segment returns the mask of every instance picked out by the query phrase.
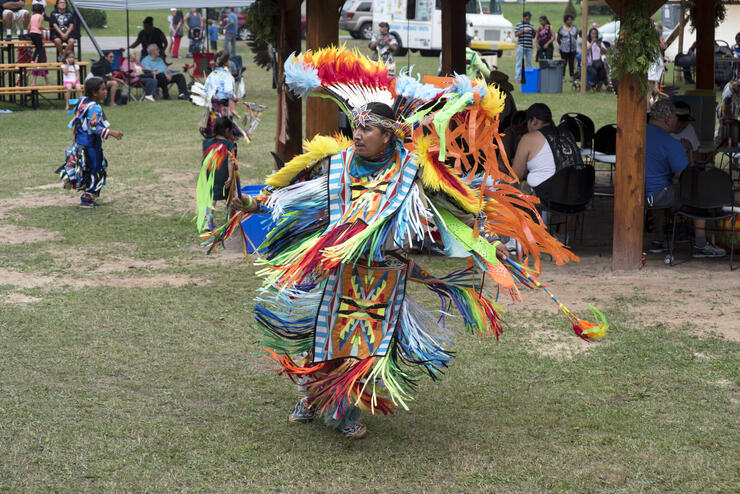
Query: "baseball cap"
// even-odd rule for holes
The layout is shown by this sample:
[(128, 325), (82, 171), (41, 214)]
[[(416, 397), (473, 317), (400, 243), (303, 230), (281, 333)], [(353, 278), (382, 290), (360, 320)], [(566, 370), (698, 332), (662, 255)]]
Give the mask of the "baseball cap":
[(675, 115), (681, 119), (691, 121), (695, 121), (695, 118), (691, 114), (691, 109), (689, 105), (685, 102), (681, 101), (674, 102), (675, 111)]

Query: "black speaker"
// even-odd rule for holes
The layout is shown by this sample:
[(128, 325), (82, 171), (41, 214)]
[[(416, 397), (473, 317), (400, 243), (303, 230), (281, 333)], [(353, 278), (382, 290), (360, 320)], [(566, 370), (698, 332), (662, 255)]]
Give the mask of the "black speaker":
[(416, 5), (416, 0), (407, 0), (406, 18), (409, 20), (415, 19)]

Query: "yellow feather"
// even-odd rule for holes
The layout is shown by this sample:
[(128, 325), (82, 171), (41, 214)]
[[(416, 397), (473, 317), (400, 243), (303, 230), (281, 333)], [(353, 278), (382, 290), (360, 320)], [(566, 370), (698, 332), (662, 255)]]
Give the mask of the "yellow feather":
[(504, 96), (496, 85), (487, 85), (487, 94), (482, 98), (480, 106), (490, 117), (493, 117), (501, 112), (504, 107)]
[(284, 187), (290, 184), (291, 180), (302, 171), (308, 168), (322, 159), (335, 154), (351, 145), (351, 141), (345, 137), (341, 136), (332, 137), (317, 135), (310, 141), (304, 141), (304, 154), (299, 155), (288, 161), (282, 169), (266, 178), (266, 184), (276, 187)]
[(414, 153), (417, 157), (421, 175), (422, 183), (426, 189), (434, 191), (442, 191), (452, 198), (466, 211), (472, 213), (476, 213), (480, 212), (481, 208), (479, 197), (474, 190), (465, 183), (451, 171), (452, 179), (456, 181), (460, 187), (466, 189), (469, 195), (467, 197), (441, 179), (429, 161), (428, 156), (428, 149), (433, 143), (432, 139), (427, 136), (421, 136), (413, 142), (415, 147)]

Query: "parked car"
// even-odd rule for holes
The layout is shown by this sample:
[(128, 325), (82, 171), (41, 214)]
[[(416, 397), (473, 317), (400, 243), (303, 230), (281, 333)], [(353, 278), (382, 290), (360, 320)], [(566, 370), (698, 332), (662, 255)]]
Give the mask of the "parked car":
[(356, 39), (371, 39), (373, 32), (373, 24), (372, 1), (368, 0), (348, 0), (344, 5), (341, 14), (339, 24), (339, 28), (348, 30), (351, 36)]
[[(246, 20), (247, 12), (250, 7), (235, 7), (233, 12), (237, 15), (238, 21), (238, 39), (244, 41), (248, 40), (250, 33), (246, 26)], [(225, 8), (220, 11), (219, 18), (219, 28), (222, 33), (226, 22), (227, 12)], [(303, 7), (301, 17), (301, 27), (302, 39), (305, 39), (306, 29), (305, 7)]]
[[(237, 16), (238, 22), (238, 40), (246, 41), (250, 33), (249, 32), (245, 25), (246, 23), (246, 14), (248, 7), (236, 7), (232, 9)], [(226, 19), (228, 15), (227, 11), (225, 8), (221, 10), (219, 17), (219, 30), (222, 31), (226, 23)]]

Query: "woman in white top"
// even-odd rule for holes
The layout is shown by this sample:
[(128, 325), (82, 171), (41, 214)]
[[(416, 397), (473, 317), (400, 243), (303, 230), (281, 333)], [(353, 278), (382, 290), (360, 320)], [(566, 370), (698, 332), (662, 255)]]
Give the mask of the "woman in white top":
[(589, 32), (589, 36), (587, 46), (587, 69), (589, 80), (589, 86), (597, 91), (601, 90), (601, 86), (606, 83), (607, 77), (604, 61), (602, 56), (607, 52), (606, 48), (603, 43), (599, 38), (599, 34), (598, 29), (592, 28)]
[(513, 169), (519, 179), (524, 180), (533, 188), (540, 199), (546, 198), (548, 191), (545, 182), (554, 175), (556, 168), (553, 154), (549, 144), (540, 129), (553, 125), (551, 112), (548, 106), (542, 103), (536, 103), (527, 108), (526, 115), (528, 132), (520, 139), (513, 161)]
[(82, 92), (82, 87), (80, 81), (80, 71), (79, 66), (75, 62), (74, 52), (70, 50), (64, 56), (64, 60), (61, 66), (63, 77), (63, 83), (65, 90), (65, 95), (66, 99), (65, 110), (69, 110), (69, 103), (71, 95), (74, 91), (76, 97)]

